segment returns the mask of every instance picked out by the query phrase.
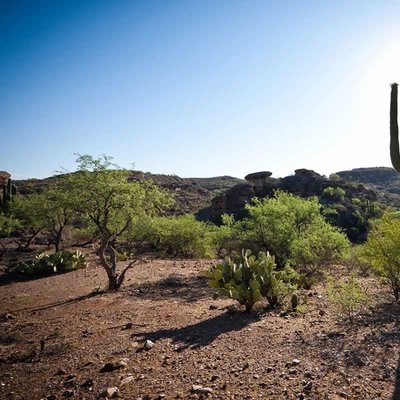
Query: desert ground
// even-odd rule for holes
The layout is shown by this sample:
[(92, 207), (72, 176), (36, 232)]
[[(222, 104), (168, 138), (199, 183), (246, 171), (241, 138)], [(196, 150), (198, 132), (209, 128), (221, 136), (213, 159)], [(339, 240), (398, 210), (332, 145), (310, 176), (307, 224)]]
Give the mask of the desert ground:
[[(121, 290), (115, 293), (105, 293), (106, 275), (92, 253), (87, 269), (28, 281), (3, 271), (0, 276), (0, 398), (5, 399), (96, 399), (100, 398), (145, 399), (332, 399), (400, 399), (400, 305), (393, 302), (388, 290), (372, 283), (372, 277), (365, 277), (364, 283), (370, 290), (371, 303), (350, 323), (337, 314), (329, 302), (323, 284), (303, 293), (303, 312), (293, 313), (260, 307), (252, 313), (245, 313), (232, 300), (215, 297), (212, 289), (208, 287), (203, 273), (215, 260), (168, 260), (147, 258), (131, 270)], [(333, 273), (345, 274), (348, 267), (331, 266)], [(10, 252), (9, 257), (18, 257), (17, 253)]]

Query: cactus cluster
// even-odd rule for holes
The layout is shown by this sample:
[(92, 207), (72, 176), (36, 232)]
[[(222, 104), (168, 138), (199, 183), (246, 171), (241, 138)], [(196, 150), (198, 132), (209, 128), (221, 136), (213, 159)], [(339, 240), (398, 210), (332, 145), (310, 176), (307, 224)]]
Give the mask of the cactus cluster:
[(243, 250), (240, 258), (236, 260), (228, 258), (222, 263), (211, 267), (206, 273), (208, 280), (208, 284), (212, 287), (217, 289), (221, 294), (236, 300), (241, 304), (245, 306), (247, 311), (250, 311), (255, 303), (266, 297), (271, 307), (281, 304), (284, 298), (295, 290), (295, 286), (296, 274), (294, 270), (288, 267), (277, 271), (274, 256), (267, 253), (260, 252), (257, 257), (251, 254), (250, 250)]
[(2, 185), (2, 188), (0, 200), (0, 208), (4, 211), (6, 211), (10, 202), (11, 202), (16, 194), (16, 187), (12, 182), (10, 178)]

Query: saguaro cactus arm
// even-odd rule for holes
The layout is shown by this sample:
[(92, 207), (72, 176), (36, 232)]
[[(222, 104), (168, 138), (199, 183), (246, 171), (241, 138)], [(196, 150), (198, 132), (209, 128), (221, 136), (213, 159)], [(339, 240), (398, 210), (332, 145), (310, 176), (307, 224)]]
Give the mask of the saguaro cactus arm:
[(398, 117), (398, 84), (394, 82), (391, 86), (391, 92), (390, 115), (390, 151), (391, 161), (394, 168), (400, 173), (400, 161), (399, 140)]

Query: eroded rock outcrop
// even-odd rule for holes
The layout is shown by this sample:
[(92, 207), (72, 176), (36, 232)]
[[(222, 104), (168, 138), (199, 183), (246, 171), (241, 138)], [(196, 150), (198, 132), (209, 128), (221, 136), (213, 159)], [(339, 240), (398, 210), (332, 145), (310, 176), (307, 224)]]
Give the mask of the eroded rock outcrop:
[[(282, 178), (272, 178), (272, 173), (268, 171), (257, 172), (249, 174), (245, 177), (246, 183), (241, 183), (234, 186), (228, 190), (223, 194), (216, 197), (211, 201), (211, 206), (199, 211), (197, 216), (200, 220), (211, 221), (217, 224), (221, 224), (221, 216), (225, 213), (234, 215), (236, 219), (240, 219), (246, 216), (247, 212), (245, 208), (245, 204), (251, 204), (253, 198), (267, 198), (272, 196), (275, 190), (282, 190), (305, 198), (314, 196), (321, 198), (322, 194), (327, 187), (342, 188), (345, 192), (345, 198), (342, 204), (338, 205), (337, 220), (337, 225), (345, 229), (348, 233), (351, 240), (356, 242), (364, 240), (366, 236), (367, 226), (364, 226), (359, 219), (360, 210), (352, 204), (352, 198), (359, 198), (371, 201), (377, 201), (377, 192), (357, 183), (330, 180), (314, 171), (306, 169), (297, 169), (293, 175)], [(328, 200), (320, 199), (322, 205), (330, 205)]]

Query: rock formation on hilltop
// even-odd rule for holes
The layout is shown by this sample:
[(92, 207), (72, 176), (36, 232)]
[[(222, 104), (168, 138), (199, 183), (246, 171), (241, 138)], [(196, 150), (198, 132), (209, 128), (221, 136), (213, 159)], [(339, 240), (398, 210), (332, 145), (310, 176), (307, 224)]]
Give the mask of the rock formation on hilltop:
[(4, 171), (0, 171), (0, 187), (2, 187), (5, 183), (6, 185), (8, 181), (11, 176), (8, 172)]
[(367, 228), (363, 216), (359, 217), (361, 210), (352, 204), (352, 198), (361, 199), (365, 202), (375, 202), (378, 194), (372, 189), (367, 188), (363, 184), (338, 180), (331, 180), (311, 170), (305, 169), (297, 169), (293, 175), (282, 178), (272, 178), (272, 173), (268, 171), (259, 172), (248, 174), (245, 178), (246, 182), (235, 185), (222, 194), (213, 199), (210, 206), (199, 211), (196, 216), (201, 220), (220, 224), (222, 215), (226, 213), (233, 215), (238, 220), (248, 215), (244, 205), (251, 204), (253, 197), (262, 198), (271, 197), (275, 190), (282, 190), (305, 198), (315, 196), (319, 197), (321, 204), (330, 206), (329, 200), (320, 198), (327, 187), (341, 188), (345, 191), (345, 196), (340, 205), (336, 205), (337, 213), (335, 220), (336, 224), (346, 230), (351, 240), (356, 242), (362, 241), (366, 234)]

